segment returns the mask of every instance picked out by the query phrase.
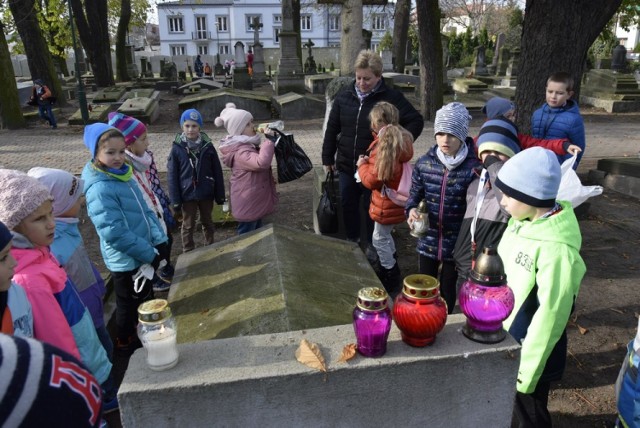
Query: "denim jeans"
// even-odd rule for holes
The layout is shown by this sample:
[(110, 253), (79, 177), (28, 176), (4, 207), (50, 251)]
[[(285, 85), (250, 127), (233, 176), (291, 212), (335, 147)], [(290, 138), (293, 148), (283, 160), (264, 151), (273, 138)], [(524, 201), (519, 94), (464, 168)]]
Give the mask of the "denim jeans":
[(238, 235), (241, 235), (255, 230), (261, 227), (262, 225), (262, 219), (259, 220), (251, 222), (239, 222), (237, 227)]
[(55, 128), (57, 127), (57, 123), (54, 115), (52, 110), (52, 106), (50, 103), (46, 102), (45, 104), (41, 105), (39, 105), (39, 116), (43, 119), (49, 122), (52, 127)]

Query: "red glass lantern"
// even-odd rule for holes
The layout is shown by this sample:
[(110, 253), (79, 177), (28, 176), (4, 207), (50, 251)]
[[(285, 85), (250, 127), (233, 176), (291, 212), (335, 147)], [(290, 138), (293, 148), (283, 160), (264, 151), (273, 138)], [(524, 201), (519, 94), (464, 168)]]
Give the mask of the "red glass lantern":
[(411, 346), (422, 347), (432, 344), (435, 340), (437, 334), (444, 328), (447, 317), (447, 304), (439, 295), (439, 283), (437, 279), (428, 275), (418, 274), (408, 275), (404, 280), (402, 293), (397, 296), (393, 308), (393, 319), (401, 332), (402, 340)]
[(462, 330), (463, 334), (470, 339), (482, 343), (496, 343), (502, 341), (506, 336), (506, 332), (503, 328), (502, 322), (510, 315), (514, 307), (514, 294), (507, 284), (503, 263), (495, 248), (486, 247), (477, 259), (474, 267), (471, 271), (467, 280), (463, 283), (459, 295), (459, 303), (462, 311), (468, 319)]

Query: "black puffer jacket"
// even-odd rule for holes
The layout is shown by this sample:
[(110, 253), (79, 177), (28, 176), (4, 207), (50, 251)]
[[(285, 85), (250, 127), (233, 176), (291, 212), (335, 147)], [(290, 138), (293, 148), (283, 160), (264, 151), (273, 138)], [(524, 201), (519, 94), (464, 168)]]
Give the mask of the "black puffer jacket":
[(333, 103), (329, 117), (322, 147), (322, 165), (331, 165), (335, 163), (338, 171), (353, 175), (356, 169), (356, 162), (360, 154), (364, 154), (373, 140), (368, 115), (374, 105), (380, 101), (386, 101), (397, 107), (400, 113), (400, 124), (404, 127), (417, 139), (424, 127), (423, 117), (399, 91), (387, 87), (383, 78), (380, 87), (372, 94), (366, 97), (362, 104), (360, 101), (355, 90), (355, 81), (337, 95)]

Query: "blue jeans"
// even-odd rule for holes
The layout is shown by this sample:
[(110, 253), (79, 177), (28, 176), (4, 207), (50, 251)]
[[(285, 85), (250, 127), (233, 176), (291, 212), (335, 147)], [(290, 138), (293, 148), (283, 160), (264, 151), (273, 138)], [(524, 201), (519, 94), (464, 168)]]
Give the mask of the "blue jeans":
[(361, 218), (363, 214), (360, 209), (364, 211), (367, 233), (367, 242), (371, 243), (372, 239), (374, 223), (371, 219), (368, 212), (371, 198), (371, 191), (355, 180), (354, 176), (343, 172), (338, 173), (339, 181), (339, 185), (343, 218), (347, 239), (356, 242), (359, 240), (361, 232)]
[(259, 219), (259, 220), (251, 222), (239, 222), (238, 225), (237, 230), (239, 235), (253, 231), (261, 227), (262, 225), (262, 219)]
[(37, 106), (39, 107), (39, 116), (43, 119), (49, 122), (52, 127), (55, 128), (57, 127), (57, 123), (54, 115), (52, 110), (52, 106), (50, 103), (46, 102), (45, 104)]

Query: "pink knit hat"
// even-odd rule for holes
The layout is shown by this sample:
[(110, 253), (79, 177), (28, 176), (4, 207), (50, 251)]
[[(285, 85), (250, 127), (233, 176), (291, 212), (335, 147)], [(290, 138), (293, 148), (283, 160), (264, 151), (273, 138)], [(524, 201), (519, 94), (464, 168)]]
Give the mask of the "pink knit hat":
[(8, 228), (12, 230), (24, 219), (32, 213), (46, 201), (53, 199), (47, 187), (42, 184), (35, 178), (29, 176), (23, 172), (15, 170), (4, 169), (0, 169), (0, 198), (0, 221), (4, 223)]
[(140, 121), (132, 117), (124, 115), (123, 113), (112, 112), (108, 114), (109, 120), (108, 124), (116, 128), (121, 131), (125, 138), (125, 145), (129, 146), (135, 143), (137, 139), (147, 132), (146, 126)]
[(232, 103), (227, 103), (225, 107), (220, 114), (221, 115), (214, 120), (215, 125), (219, 127), (224, 125), (229, 135), (238, 136), (236, 135), (241, 135), (248, 123), (253, 120), (253, 116), (248, 111), (235, 108), (237, 107)]

